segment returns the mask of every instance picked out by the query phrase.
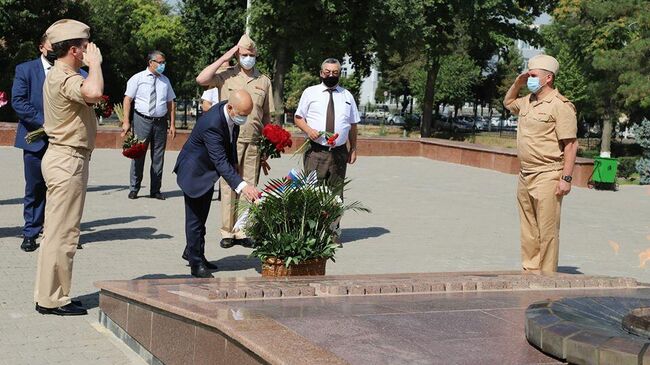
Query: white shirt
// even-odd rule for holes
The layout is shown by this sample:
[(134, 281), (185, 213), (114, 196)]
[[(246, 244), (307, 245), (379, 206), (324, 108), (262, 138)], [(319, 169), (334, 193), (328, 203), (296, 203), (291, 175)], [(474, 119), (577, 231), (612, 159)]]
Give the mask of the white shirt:
[(40, 59), (41, 59), (45, 75), (46, 77), (48, 73), (51, 67), (52, 67), (44, 56), (41, 55)]
[[(233, 142), (232, 138), (233, 138), (234, 121), (230, 116), (227, 109), (227, 104), (225, 104), (223, 108), (224, 115), (226, 116), (227, 123), (229, 131), (229, 136), (231, 143)], [(243, 189), (247, 184), (245, 181), (242, 181), (237, 187), (234, 191), (238, 194), (240, 194)]]
[[(330, 94), (325, 86), (322, 82), (321, 84), (312, 86), (304, 90), (301, 97), (295, 114), (305, 119), (308, 125), (318, 131), (324, 132), (326, 129), (326, 117)], [(349, 131), (352, 125), (359, 122), (360, 118), (356, 103), (352, 94), (341, 86), (337, 86), (333, 92), (334, 110), (334, 132), (339, 134), (335, 146), (341, 146), (347, 143)], [(328, 146), (326, 136), (322, 136), (316, 141), (324, 146)]]
[[(134, 75), (128, 80), (125, 95), (134, 99), (136, 111), (146, 116), (156, 118), (164, 117), (167, 113), (167, 102), (174, 100), (176, 96), (169, 80), (166, 76), (161, 74), (157, 76), (148, 69), (146, 69)], [(150, 116), (149, 109), (149, 100), (153, 84), (155, 78), (156, 98), (156, 104), (154, 112)]]
[(220, 102), (219, 97), (219, 93), (218, 88), (215, 87), (204, 91), (201, 97), (202, 100), (209, 101), (212, 105), (210, 106), (213, 106)]

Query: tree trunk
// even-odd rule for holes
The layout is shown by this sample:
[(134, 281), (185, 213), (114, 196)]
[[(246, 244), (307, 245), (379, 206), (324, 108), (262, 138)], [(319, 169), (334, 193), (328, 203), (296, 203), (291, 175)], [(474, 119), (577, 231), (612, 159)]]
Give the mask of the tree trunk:
[(421, 137), (426, 138), (431, 137), (432, 133), (432, 121), (435, 91), (435, 84), (439, 68), (439, 59), (437, 58), (431, 61), (429, 69), (427, 72), (427, 76), (423, 106), (423, 113), (421, 129)]
[(274, 72), (272, 81), (273, 93), (273, 98), (276, 114), (275, 121), (281, 121), (284, 113), (284, 106), (283, 101), (285, 77), (288, 71), (287, 50), (286, 42), (280, 42), (277, 50), (273, 69)]
[(611, 138), (613, 127), (614, 122), (613, 120), (615, 116), (610, 111), (607, 115), (603, 122), (601, 141), (601, 152), (611, 152)]

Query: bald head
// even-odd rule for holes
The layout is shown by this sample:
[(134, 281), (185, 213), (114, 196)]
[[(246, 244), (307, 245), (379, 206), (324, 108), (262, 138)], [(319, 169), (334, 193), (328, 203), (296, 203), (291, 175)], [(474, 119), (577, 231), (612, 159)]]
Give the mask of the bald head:
[(241, 116), (248, 116), (251, 112), (253, 107), (253, 103), (252, 99), (250, 95), (247, 91), (242, 89), (235, 92), (231, 94), (228, 100), (228, 110), (233, 112), (230, 117)]

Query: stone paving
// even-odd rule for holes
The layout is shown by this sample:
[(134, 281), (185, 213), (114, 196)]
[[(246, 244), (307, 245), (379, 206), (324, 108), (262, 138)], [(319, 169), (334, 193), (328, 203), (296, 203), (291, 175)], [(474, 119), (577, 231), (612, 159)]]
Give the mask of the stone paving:
[[(3, 258), (0, 276), (0, 364), (142, 364), (141, 359), (99, 327), (97, 320), (98, 294), (92, 283), (102, 280), (147, 278), (188, 277), (189, 269), (180, 257), (184, 245), (182, 196), (170, 172), (178, 152), (168, 152), (162, 191), (169, 197), (165, 202), (143, 198), (133, 201), (127, 199), (129, 162), (115, 150), (96, 150), (92, 157), (89, 188), (82, 226), (82, 249), (75, 258), (73, 291), (91, 310), (88, 316), (80, 318), (61, 318), (39, 315), (33, 310), (32, 293), (37, 254), (20, 252), (23, 184), (21, 151), (4, 146), (0, 151), (0, 170), (5, 171), (0, 199), (0, 254)], [(328, 262), (328, 274), (359, 274), (493, 270), (517, 270), (519, 264), (518, 221), (515, 203), (516, 177), (492, 171), (433, 161), (422, 158), (362, 157), (348, 171), (353, 180), (346, 198), (361, 201), (374, 211), (370, 214), (348, 214), (343, 221), (343, 249), (337, 254), (336, 263)], [(562, 272), (632, 277), (642, 282), (650, 282), (650, 261), (642, 266), (643, 253), (650, 249), (650, 188), (622, 186), (619, 192), (603, 192), (577, 188), (564, 201), (560, 264)], [(215, 200), (209, 220), (207, 257), (222, 268), (215, 276), (258, 276), (259, 262), (247, 257), (250, 250), (239, 247), (223, 250), (218, 247), (219, 202)], [(271, 177), (283, 176), (291, 167), (299, 166), (299, 158), (284, 158), (272, 161)], [(141, 193), (148, 196), (148, 169), (145, 169), (145, 185)]]

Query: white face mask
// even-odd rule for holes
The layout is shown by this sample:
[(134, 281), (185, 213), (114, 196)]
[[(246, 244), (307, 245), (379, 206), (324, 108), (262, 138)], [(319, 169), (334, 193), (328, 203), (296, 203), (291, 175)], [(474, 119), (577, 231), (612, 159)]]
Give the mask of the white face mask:
[(248, 70), (252, 69), (255, 65), (256, 61), (256, 57), (254, 56), (240, 56), (239, 61), (239, 65), (246, 70)]

